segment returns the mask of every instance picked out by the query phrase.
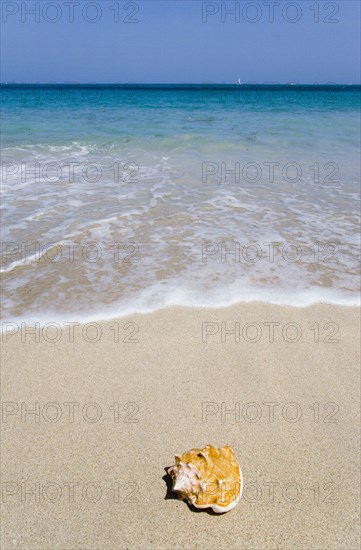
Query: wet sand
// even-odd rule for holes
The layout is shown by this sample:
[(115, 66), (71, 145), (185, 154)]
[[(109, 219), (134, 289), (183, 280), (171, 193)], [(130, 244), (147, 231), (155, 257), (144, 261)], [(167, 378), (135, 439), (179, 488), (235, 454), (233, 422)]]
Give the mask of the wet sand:
[[(218, 309), (169, 308), (150, 314), (133, 316), (93, 325), (66, 327), (28, 334), (19, 325), (17, 333), (3, 337), (2, 354), (2, 544), (3, 548), (42, 549), (205, 549), (359, 549), (359, 401), (360, 397), (359, 316), (358, 308), (318, 305), (302, 309), (253, 303)], [(173, 464), (174, 454), (205, 444), (233, 446), (244, 476), (243, 498), (234, 510), (222, 516), (192, 509), (170, 492), (164, 468)]]

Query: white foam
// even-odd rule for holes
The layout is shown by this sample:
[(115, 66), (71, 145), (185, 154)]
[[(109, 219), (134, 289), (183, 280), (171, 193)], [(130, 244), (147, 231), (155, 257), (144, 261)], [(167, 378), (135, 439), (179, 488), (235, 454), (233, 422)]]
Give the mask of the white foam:
[(324, 304), (349, 307), (360, 307), (360, 296), (355, 293), (351, 296), (326, 289), (311, 290), (294, 292), (280, 289), (271, 293), (266, 289), (244, 289), (242, 297), (231, 288), (224, 288), (220, 291), (214, 291), (202, 296), (194, 290), (175, 287), (165, 290), (160, 284), (144, 290), (133, 300), (129, 300), (106, 307), (100, 305), (96, 311), (82, 312), (64, 312), (54, 311), (34, 313), (3, 319), (4, 323), (19, 323), (24, 322), (30, 325), (38, 323), (42, 326), (48, 323), (56, 323), (77, 322), (81, 324), (110, 320), (140, 314), (150, 314), (169, 307), (180, 307), (206, 309), (222, 309), (232, 306), (253, 303), (261, 303), (280, 306), (303, 308), (319, 304)]
[[(81, 170), (75, 170), (75, 183), (62, 181), (55, 185), (31, 180), (25, 183), (16, 175), (6, 183), (6, 196), (3, 201), (5, 227), (3, 233), (10, 242), (14, 234), (19, 241), (65, 244), (66, 240), (80, 242), (95, 240), (109, 250), (112, 243), (139, 243), (140, 260), (136, 267), (114, 265), (109, 257), (104, 257), (101, 266), (79, 260), (76, 266), (78, 279), (86, 282), (86, 288), (77, 288), (69, 266), (61, 263), (39, 265), (37, 254), (27, 256), (25, 262), (16, 257), (12, 263), (3, 267), (6, 308), (9, 312), (21, 310), (21, 289), (32, 293), (31, 310), (40, 313), (22, 314), (28, 319), (32, 316), (47, 319), (79, 319), (83, 322), (155, 311), (168, 306), (203, 307), (226, 307), (237, 303), (258, 301), (300, 307), (321, 303), (358, 306), (357, 282), (358, 246), (358, 213), (354, 199), (357, 189), (352, 171), (334, 188), (326, 191), (306, 177), (296, 184), (282, 181), (257, 185), (232, 182), (222, 183), (214, 178), (206, 183), (201, 180), (201, 162), (206, 160), (230, 162), (253, 159), (238, 144), (211, 138), (198, 142), (191, 133), (188, 139), (184, 134), (170, 137), (158, 147), (155, 140), (133, 145), (124, 152), (121, 146), (88, 145), (77, 142), (66, 145), (33, 145), (24, 147), (30, 160), (67, 162), (75, 158), (79, 161), (100, 163), (104, 170), (102, 182), (92, 183), (81, 178)], [(243, 244), (258, 242), (264, 250), (266, 242), (299, 243), (311, 248), (316, 242), (336, 242), (340, 245), (339, 263), (312, 263), (312, 254), (307, 252), (299, 263), (292, 264), (261, 261), (255, 265), (222, 263), (220, 257), (208, 258), (206, 266), (201, 260), (201, 247), (204, 242), (219, 243), (233, 241)], [(114, 182), (111, 167), (114, 162), (124, 163), (135, 161), (140, 165), (136, 181)], [(257, 152), (265, 162), (274, 158), (272, 141)], [(312, 164), (308, 159), (303, 161), (303, 167)], [(45, 311), (50, 302), (54, 311)], [(53, 285), (46, 287), (49, 275)], [(302, 154), (301, 147), (294, 159)]]

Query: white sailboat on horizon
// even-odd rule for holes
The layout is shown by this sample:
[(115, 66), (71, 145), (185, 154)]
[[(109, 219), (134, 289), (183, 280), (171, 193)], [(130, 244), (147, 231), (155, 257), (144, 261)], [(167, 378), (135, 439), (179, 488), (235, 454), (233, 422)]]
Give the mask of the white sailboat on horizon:
[(238, 78), (238, 80), (236, 82), (237, 85), (242, 85), (240, 78)]

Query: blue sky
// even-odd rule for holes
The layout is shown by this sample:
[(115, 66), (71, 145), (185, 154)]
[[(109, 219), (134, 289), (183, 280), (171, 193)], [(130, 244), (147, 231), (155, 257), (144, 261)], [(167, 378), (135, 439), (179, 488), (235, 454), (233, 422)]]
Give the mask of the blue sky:
[[(32, 82), (177, 83), (234, 82), (239, 76), (243, 82), (274, 83), (360, 83), (360, 2), (356, 0), (340, 0), (336, 2), (299, 0), (295, 2), (284, 0), (265, 0), (230, 2), (208, 2), (201, 0), (139, 0), (135, 2), (73, 0), (1, 1), (2, 7), (1, 70), (1, 81)], [(35, 15), (25, 10), (35, 10)]]

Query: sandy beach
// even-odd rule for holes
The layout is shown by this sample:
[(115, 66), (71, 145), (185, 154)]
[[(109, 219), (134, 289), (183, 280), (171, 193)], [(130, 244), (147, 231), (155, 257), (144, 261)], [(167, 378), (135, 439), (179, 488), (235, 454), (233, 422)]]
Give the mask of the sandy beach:
[[(39, 328), (32, 335), (19, 325), (5, 326), (2, 349), (2, 548), (92, 550), (197, 548), (218, 549), (357, 549), (360, 543), (358, 530), (359, 510), (359, 314), (357, 308), (326, 305), (298, 308), (249, 303), (222, 309), (167, 308), (158, 312), (84, 326)], [(194, 510), (171, 494), (164, 468), (173, 464), (175, 453), (206, 444), (233, 446), (244, 476), (243, 498), (234, 510), (222, 516)]]
[(1, 2), (1, 188), (0, 305), (1, 485), (0, 549), (8, 550), (359, 550), (361, 541), (360, 216), (360, 3), (353, 0), (285, 2), (146, 1), (54, 2)]

